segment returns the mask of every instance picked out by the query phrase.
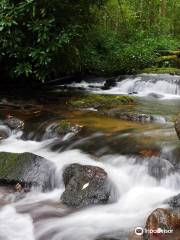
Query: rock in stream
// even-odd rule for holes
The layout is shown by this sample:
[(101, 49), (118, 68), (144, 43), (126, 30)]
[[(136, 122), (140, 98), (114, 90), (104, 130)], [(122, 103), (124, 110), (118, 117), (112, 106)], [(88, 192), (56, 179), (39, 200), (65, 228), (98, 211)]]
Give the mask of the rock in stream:
[(43, 188), (41, 189), (45, 191), (53, 189), (55, 184), (55, 168), (53, 164), (54, 163), (52, 163), (46, 159), (31, 153), (21, 153), (23, 154), (16, 153), (0, 152), (0, 185), (11, 185), (16, 186), (18, 183), (25, 187), (30, 188), (33, 186)]
[(7, 118), (7, 119), (4, 120), (4, 124), (8, 126), (9, 128), (14, 129), (23, 129), (24, 127), (24, 122), (21, 120), (15, 117), (9, 115)]
[(111, 188), (107, 173), (101, 168), (96, 166), (85, 165), (75, 164), (71, 164), (65, 168), (63, 174), (63, 178), (65, 186), (65, 190), (62, 195), (61, 198), (62, 202), (67, 205), (71, 207), (81, 207), (93, 204), (107, 203), (110, 196)]
[(122, 110), (120, 109), (113, 109), (109, 110), (106, 114), (107, 116), (120, 119), (125, 120), (131, 121), (146, 122), (152, 122), (154, 121), (154, 117), (148, 114), (129, 112), (122, 112)]

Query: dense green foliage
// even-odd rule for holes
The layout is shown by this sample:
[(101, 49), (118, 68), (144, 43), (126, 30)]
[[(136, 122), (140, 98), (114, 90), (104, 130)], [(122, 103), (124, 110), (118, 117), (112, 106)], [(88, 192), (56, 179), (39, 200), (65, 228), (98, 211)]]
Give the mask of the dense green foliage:
[(93, 0), (89, 1), (84, 0), (80, 1), (67, 0), (61, 1), (54, 0), (50, 1), (44, 0), (39, 1), (31, 0), (22, 0), (18, 1), (8, 0), (1, 0), (0, 5), (0, 48), (6, 70), (13, 77), (17, 76), (30, 77), (42, 80), (49, 79), (56, 76), (60, 73), (66, 73), (79, 70), (77, 65), (79, 61), (79, 45), (80, 47), (85, 32), (89, 31), (90, 26), (93, 21), (90, 10), (91, 7), (99, 7), (102, 1)]
[(140, 69), (154, 65), (159, 49), (177, 49), (179, 45), (180, 29), (179, 23), (180, 9), (180, 1), (168, 0), (90, 0), (91, 1), (83, 0), (79, 1), (69, 0), (54, 0), (50, 1), (44, 0), (37, 1), (33, 0), (1, 0), (0, 5), (0, 50), (1, 54), (0, 59), (1, 72), (4, 72), (6, 76), (16, 79), (29, 78), (43, 81), (74, 73), (102, 73), (106, 74), (135, 72)]

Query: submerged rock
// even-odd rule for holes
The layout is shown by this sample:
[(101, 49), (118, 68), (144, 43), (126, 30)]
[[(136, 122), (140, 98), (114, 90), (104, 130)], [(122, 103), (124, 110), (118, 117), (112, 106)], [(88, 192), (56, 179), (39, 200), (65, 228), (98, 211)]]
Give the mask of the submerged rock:
[(31, 153), (22, 153), (24, 154), (13, 153), (1, 152), (0, 155), (0, 185), (13, 185), (16, 189), (18, 185), (18, 182), (23, 188), (25, 187), (30, 188), (33, 186), (43, 188), (41, 189), (45, 191), (54, 188), (55, 182), (54, 178), (55, 174), (55, 168), (53, 164), (46, 159)]
[(135, 91), (136, 92), (130, 92), (127, 94), (131, 95), (135, 95), (139, 93)]
[(139, 113), (131, 112), (122, 112), (122, 110), (120, 109), (112, 109), (108, 111), (107, 114), (109, 117), (118, 118), (124, 120), (132, 121), (147, 122), (152, 122), (154, 120), (153, 116), (152, 116), (148, 114)]
[(4, 119), (4, 124), (11, 128), (12, 129), (23, 129), (24, 127), (24, 122), (21, 120), (17, 118), (12, 116), (8, 116), (8, 117), (5, 121)]
[(148, 159), (148, 170), (149, 174), (157, 179), (159, 179), (159, 180), (166, 177), (167, 176), (171, 174), (175, 171), (175, 169), (173, 165), (174, 164), (171, 164), (168, 160), (156, 157), (153, 157)]
[(175, 129), (178, 137), (180, 140), (180, 114), (179, 114), (176, 119), (175, 124)]
[(163, 96), (163, 95), (155, 93), (151, 93), (147, 95), (150, 97), (157, 98), (162, 98)]
[(107, 203), (108, 200), (110, 196), (110, 182), (109, 182), (107, 173), (101, 168), (99, 167), (87, 165), (73, 164), (72, 164), (65, 168), (65, 169), (63, 173), (63, 178), (65, 186), (65, 190), (62, 195), (61, 198), (62, 202), (67, 205), (73, 207), (81, 207), (86, 206), (92, 204)]

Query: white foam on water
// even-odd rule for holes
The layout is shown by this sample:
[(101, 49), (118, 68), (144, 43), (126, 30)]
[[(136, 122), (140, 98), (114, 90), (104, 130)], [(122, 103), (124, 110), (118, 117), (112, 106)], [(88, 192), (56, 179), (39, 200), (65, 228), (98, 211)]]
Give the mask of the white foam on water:
[(74, 82), (70, 84), (67, 85), (67, 86), (75, 88), (83, 88), (87, 90), (97, 90), (104, 86), (105, 81), (97, 82), (90, 82), (82, 81), (78, 83)]
[(144, 97), (145, 96), (151, 95), (152, 93), (155, 94), (159, 95), (160, 98), (167, 99), (173, 99), (180, 98), (180, 77), (175, 75), (174, 76), (166, 74), (162, 75), (154, 74), (142, 74), (135, 78), (130, 77), (123, 80), (119, 82), (117, 82), (117, 85), (108, 90), (103, 90), (93, 91), (96, 92), (107, 94), (129, 94), (129, 93)]
[(31, 217), (27, 214), (18, 214), (15, 209), (11, 206), (6, 206), (0, 210), (0, 240), (35, 240), (34, 229)]

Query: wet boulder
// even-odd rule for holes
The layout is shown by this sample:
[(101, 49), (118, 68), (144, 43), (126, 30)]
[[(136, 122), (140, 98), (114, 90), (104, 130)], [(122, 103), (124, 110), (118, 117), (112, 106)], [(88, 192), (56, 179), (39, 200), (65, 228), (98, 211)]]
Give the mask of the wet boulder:
[[(65, 120), (61, 120), (63, 121), (55, 122), (53, 123), (48, 126), (47, 126), (45, 130), (42, 138), (45, 139), (57, 138), (61, 138), (65, 137), (65, 134), (68, 137), (72, 137), (73, 136), (80, 132), (82, 126), (76, 124), (72, 124), (69, 122)], [(67, 135), (68, 133), (68, 136)]]
[(7, 119), (4, 120), (4, 124), (8, 126), (9, 128), (14, 129), (23, 129), (24, 127), (24, 122), (21, 120), (15, 117), (9, 115), (7, 118)]
[(116, 78), (110, 78), (106, 80), (103, 87), (101, 88), (104, 90), (108, 90), (112, 87), (115, 87), (116, 86), (116, 82), (117, 82)]
[(175, 129), (178, 137), (180, 140), (180, 114), (179, 114), (176, 119), (175, 124)]
[(157, 157), (150, 157), (152, 158), (148, 158), (148, 171), (150, 175), (159, 180), (166, 177), (171, 174), (174, 173), (175, 169), (172, 163), (171, 164), (168, 160)]
[(167, 201), (167, 202), (171, 208), (175, 209), (173, 210), (178, 210), (180, 213), (180, 194), (178, 194), (178, 195), (171, 198)]
[(107, 114), (110, 117), (116, 118), (124, 120), (132, 121), (145, 122), (152, 122), (154, 120), (153, 116), (152, 116), (148, 114), (139, 113), (135, 112), (122, 112), (122, 110), (120, 109), (112, 109), (108, 111)]
[(135, 91), (127, 93), (130, 95), (137, 95), (139, 93)]
[(109, 181), (107, 173), (102, 168), (95, 166), (75, 164), (71, 164), (65, 168), (63, 174), (63, 178), (65, 186), (65, 190), (62, 195), (61, 198), (62, 202), (67, 205), (71, 207), (81, 207), (93, 204), (100, 204), (107, 203), (110, 197), (111, 187), (110, 181)]
[(2, 140), (8, 138), (11, 134), (11, 129), (9, 127), (2, 125), (0, 125), (0, 140)]
[(0, 152), (0, 185), (2, 186), (6, 186), (11, 185), (15, 187), (19, 186), (18, 183), (21, 187), (30, 188), (33, 186), (35, 187), (39, 187), (44, 191), (50, 190), (54, 188), (55, 184), (55, 168), (53, 164), (54, 163), (52, 163), (46, 159), (31, 153), (22, 153), (24, 154), (14, 153)]
[(151, 92), (153, 93), (148, 94), (149, 97), (156, 98), (162, 98), (163, 96), (163, 95), (155, 93)]
[(162, 240), (176, 239), (180, 239), (176, 237), (178, 237), (180, 233), (180, 213), (173, 211), (175, 210), (169, 209), (157, 208), (159, 209), (154, 210), (149, 216), (147, 220), (145, 228), (149, 231), (144, 234), (144, 239), (151, 240), (159, 240), (164, 239)]

